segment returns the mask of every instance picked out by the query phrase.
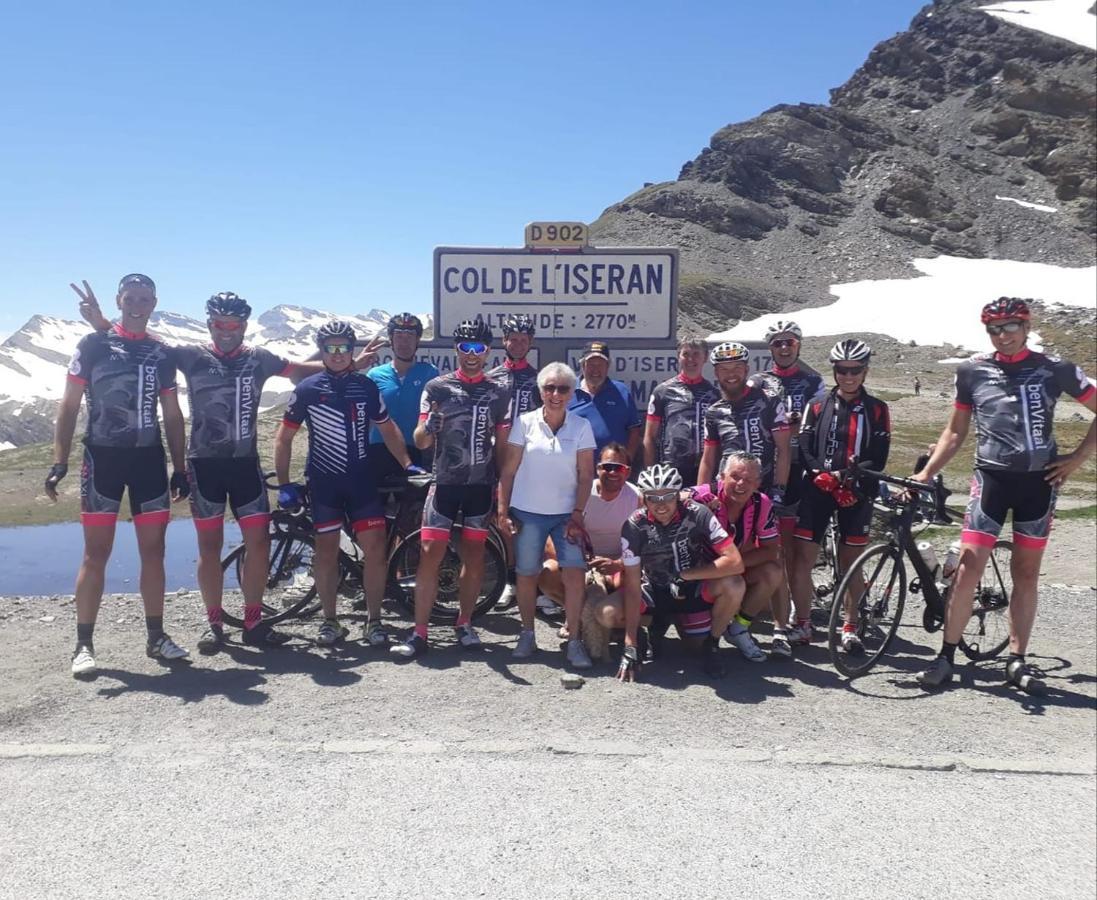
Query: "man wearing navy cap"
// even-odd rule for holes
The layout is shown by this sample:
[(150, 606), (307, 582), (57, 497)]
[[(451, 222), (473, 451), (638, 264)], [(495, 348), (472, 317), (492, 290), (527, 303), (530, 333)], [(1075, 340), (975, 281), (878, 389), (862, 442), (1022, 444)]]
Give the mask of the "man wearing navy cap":
[(625, 382), (609, 379), (610, 353), (607, 343), (600, 341), (593, 341), (585, 347), (580, 360), (581, 380), (568, 409), (589, 420), (597, 445), (596, 456), (609, 442), (617, 442), (626, 446), (635, 468), (641, 441), (643, 424), (629, 387)]

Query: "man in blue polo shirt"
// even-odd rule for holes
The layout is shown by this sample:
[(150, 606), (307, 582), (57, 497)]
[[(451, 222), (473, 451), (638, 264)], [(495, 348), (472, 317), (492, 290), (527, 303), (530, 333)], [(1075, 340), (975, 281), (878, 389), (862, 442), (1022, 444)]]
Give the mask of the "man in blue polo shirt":
[(597, 443), (596, 457), (607, 443), (616, 442), (625, 445), (636, 470), (640, 461), (638, 455), (642, 437), (643, 423), (628, 385), (621, 381), (609, 379), (610, 352), (607, 343), (595, 340), (587, 345), (580, 360), (581, 380), (568, 409), (589, 420)]
[[(426, 383), (439, 375), (437, 368), (429, 363), (415, 361), (423, 330), (422, 322), (411, 313), (399, 313), (388, 321), (387, 330), (393, 353), (393, 361), (368, 370), (368, 377), (376, 383), (389, 415), (401, 432), (410, 458), (414, 464), (425, 468), (422, 451), (414, 446), (413, 433), (418, 422), (421, 395)], [(370, 432), (370, 459), (378, 483), (405, 475), (399, 464), (385, 445), (380, 431), (375, 427)]]

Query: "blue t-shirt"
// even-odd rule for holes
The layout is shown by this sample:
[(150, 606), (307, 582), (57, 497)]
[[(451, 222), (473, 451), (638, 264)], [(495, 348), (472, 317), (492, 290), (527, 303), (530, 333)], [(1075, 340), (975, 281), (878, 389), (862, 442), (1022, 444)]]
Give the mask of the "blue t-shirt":
[(642, 425), (639, 412), (633, 400), (629, 387), (623, 381), (607, 380), (597, 394), (592, 396), (584, 390), (577, 388), (568, 409), (589, 421), (594, 434), (598, 453), (608, 443), (615, 441), (627, 446), (629, 429)]
[[(401, 379), (391, 362), (370, 369), (367, 376), (377, 384), (387, 411), (402, 433), (406, 446), (414, 446), (413, 433), (418, 421), (421, 395), (426, 383), (440, 374), (437, 368), (430, 363), (416, 362)], [(372, 428), (370, 434), (370, 444), (383, 444), (383, 439), (378, 429)]]

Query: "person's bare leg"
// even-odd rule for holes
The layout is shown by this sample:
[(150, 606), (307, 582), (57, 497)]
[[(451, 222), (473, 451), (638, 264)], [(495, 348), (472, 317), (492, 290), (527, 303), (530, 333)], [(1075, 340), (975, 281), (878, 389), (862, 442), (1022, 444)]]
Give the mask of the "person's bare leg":
[(340, 530), (315, 534), (313, 563), (314, 578), (324, 617), (328, 619), (336, 618), (336, 595), (339, 579), (338, 556), (340, 540)]
[[(223, 522), (216, 527), (196, 530), (198, 551), (197, 580), (203, 603), (207, 610), (220, 608), (222, 604), (223, 584), (223, 574), (220, 562), (220, 556), (223, 545)], [(245, 573), (248, 560), (245, 556)]]
[(387, 563), (385, 556), (386, 533), (384, 527), (367, 529), (356, 533), (357, 542), (363, 553), (363, 565), (362, 578), (368, 618), (371, 622), (379, 622), (382, 615), (382, 608), (387, 572)]
[(82, 561), (77, 576), (75, 590), (75, 601), (78, 625), (95, 625), (102, 598), (105, 580), (105, 567), (111, 555), (115, 533), (115, 525), (85, 525), (83, 529), (84, 533), (84, 551)]
[(482, 585), (485, 563), (485, 540), (463, 536), (460, 543), (462, 564), (459, 589), (460, 623), (467, 624), (471, 620)]
[(165, 582), (164, 558), (165, 546), (166, 522), (153, 522), (135, 523), (135, 531), (140, 559), (140, 589), (146, 618), (163, 617)]
[[(531, 576), (518, 574), (516, 580), (516, 588), (521, 627), (525, 630), (533, 630), (535, 625), (536, 598), (538, 587), (538, 576)], [(558, 579), (558, 573), (555, 573)]]
[(570, 639), (577, 639), (581, 637), (581, 620), (582, 608), (585, 598), (585, 572), (582, 568), (561, 568), (561, 575), (563, 583), (565, 596), (565, 626)]
[(820, 552), (820, 545), (810, 541), (797, 539), (793, 541), (792, 590), (796, 618), (800, 620), (810, 619), (814, 589), (810, 574)]
[[(245, 547), (245, 558), (241, 577), (242, 581), (241, 587), (244, 598), (245, 605), (258, 605), (262, 602), (268, 578), (270, 550), (270, 535), (268, 527), (265, 522), (262, 526), (245, 527), (240, 530)], [(223, 577), (220, 573), (220, 563), (218, 559), (219, 579)], [(219, 588), (223, 582), (219, 581)]]
[(431, 540), (422, 540), (419, 565), (416, 571), (416, 587), (414, 597), (415, 632), (426, 635), (429, 624), (430, 613), (437, 595), (439, 569), (448, 545), (448, 539), (433, 539)]
[(950, 644), (958, 644), (970, 619), (973, 605), (974, 591), (982, 575), (993, 548), (964, 543), (961, 548), (960, 557), (950, 593), (944, 630), (944, 641)]
[(1014, 544), (1011, 557), (1011, 573), (1013, 581), (1009, 607), (1010, 629), (1010, 653), (1021, 655), (1026, 653), (1033, 628), (1037, 609), (1038, 585), (1041, 564), (1045, 548), (1020, 547)]

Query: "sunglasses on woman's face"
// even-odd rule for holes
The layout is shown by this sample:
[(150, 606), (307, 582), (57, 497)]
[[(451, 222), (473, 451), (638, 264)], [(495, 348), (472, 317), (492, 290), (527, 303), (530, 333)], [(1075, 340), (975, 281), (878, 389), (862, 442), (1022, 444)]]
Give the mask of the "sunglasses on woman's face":
[(344, 354), (350, 351), (350, 343), (332, 343), (330, 344), (324, 344), (323, 351), (329, 355)]
[(848, 368), (835, 366), (834, 369), (835, 374), (841, 376), (857, 376), (864, 372), (866, 368), (865, 366), (860, 366)]
[(462, 342), (457, 345), (458, 351), (464, 354), (469, 354), (482, 355), (487, 353), (488, 347), (485, 343), (479, 342)]
[(1003, 333), (1012, 334), (1020, 331), (1023, 327), (1023, 323), (1018, 321), (1013, 322), (1007, 322), (999, 325), (991, 324), (986, 325), (986, 330), (989, 335), (997, 336)]
[(566, 394), (571, 391), (571, 387), (567, 385), (555, 384), (546, 384), (541, 388), (542, 392), (549, 393)]
[(604, 462), (598, 464), (598, 469), (608, 472), (615, 472), (626, 471), (630, 469), (629, 465), (613, 462)]

